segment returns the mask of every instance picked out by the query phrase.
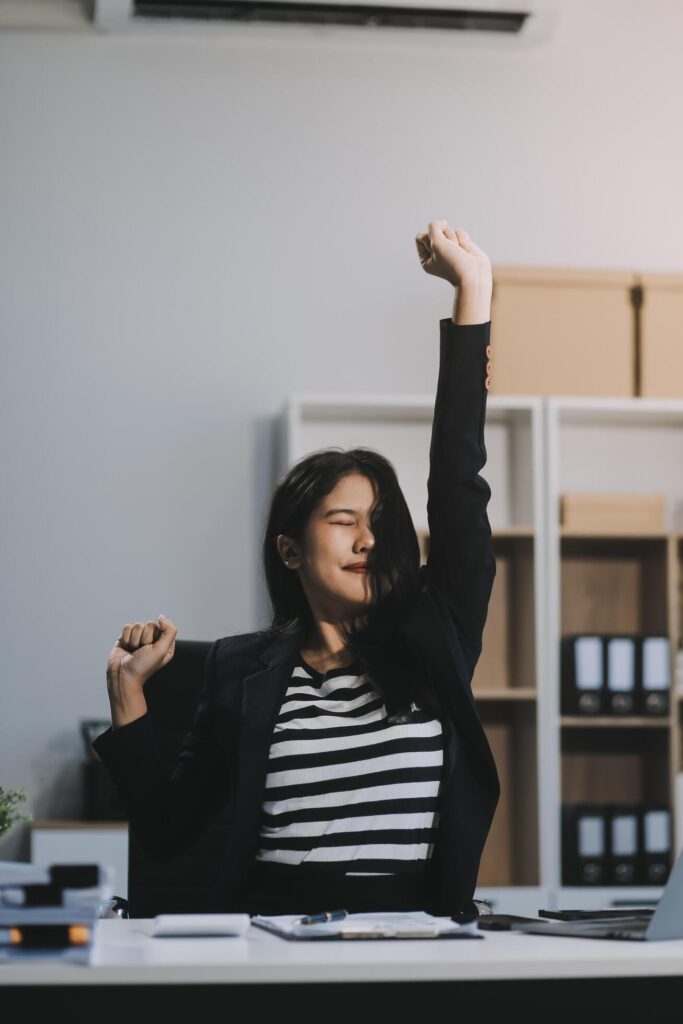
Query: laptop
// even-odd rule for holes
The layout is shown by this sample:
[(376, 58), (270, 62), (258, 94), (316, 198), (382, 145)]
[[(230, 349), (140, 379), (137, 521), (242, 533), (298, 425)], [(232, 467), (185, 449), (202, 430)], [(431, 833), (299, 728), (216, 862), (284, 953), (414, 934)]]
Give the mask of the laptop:
[(544, 919), (532, 924), (511, 925), (513, 929), (535, 934), (555, 935), (605, 939), (647, 941), (683, 938), (683, 849), (676, 861), (656, 907), (651, 913), (641, 910), (633, 910), (633, 916), (627, 913), (623, 916), (599, 918), (588, 920), (575, 920), (559, 921)]

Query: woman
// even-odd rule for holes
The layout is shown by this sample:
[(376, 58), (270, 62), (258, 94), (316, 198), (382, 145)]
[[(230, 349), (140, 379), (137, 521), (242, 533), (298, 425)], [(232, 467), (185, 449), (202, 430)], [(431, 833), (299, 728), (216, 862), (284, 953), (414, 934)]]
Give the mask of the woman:
[(429, 557), (422, 567), (414, 527), (391, 463), (370, 449), (319, 451), (295, 463), (274, 492), (264, 538), (264, 568), (274, 612), (270, 629), (216, 640), (207, 655), (204, 686), (194, 722), (169, 777), (163, 772), (143, 690), (145, 681), (173, 657), (177, 627), (167, 618), (124, 626), (106, 666), (113, 726), (92, 743), (126, 800), (131, 827), (148, 858), (165, 861), (184, 849), (229, 799), (233, 801), (230, 836), (214, 892), (215, 909), (256, 913), (307, 913), (340, 906), (351, 912), (418, 909), (459, 919), (477, 914), (473, 896), (480, 859), (500, 792), (497, 770), (470, 691), (496, 569), (486, 508), (491, 490), (478, 471), (485, 465), (484, 425), (489, 373), (492, 273), (489, 259), (464, 231), (437, 220), (415, 238), (422, 268), (458, 288), (451, 319), (440, 321), (440, 365), (431, 440), (428, 488)]

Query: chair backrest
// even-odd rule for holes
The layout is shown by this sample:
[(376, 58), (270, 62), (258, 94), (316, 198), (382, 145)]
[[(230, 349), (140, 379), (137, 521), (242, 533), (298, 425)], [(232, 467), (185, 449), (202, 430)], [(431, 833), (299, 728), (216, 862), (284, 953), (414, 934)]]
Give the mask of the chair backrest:
[[(131, 917), (152, 917), (162, 913), (193, 913), (210, 912), (213, 908), (208, 905), (211, 890), (226, 843), (232, 809), (229, 801), (200, 836), (181, 854), (169, 861), (161, 863), (148, 861), (130, 829), (128, 852), (128, 893), (129, 913)], [(204, 679), (204, 665), (211, 641), (177, 640), (173, 659), (145, 683), (145, 695), (149, 711), (160, 739), (162, 759), (166, 767), (170, 767), (175, 761), (183, 740), (193, 722)]]

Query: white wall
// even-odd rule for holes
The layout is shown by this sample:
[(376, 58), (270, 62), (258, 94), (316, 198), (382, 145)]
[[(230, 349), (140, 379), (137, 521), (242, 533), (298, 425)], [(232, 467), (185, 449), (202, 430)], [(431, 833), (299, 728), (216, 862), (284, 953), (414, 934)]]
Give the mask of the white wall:
[[(681, 271), (683, 141), (680, 130), (682, 6), (673, 0), (570, 0), (553, 41), (537, 49), (508, 53), (463, 41), (377, 44), (371, 34), (285, 28), (233, 42), (227, 36), (118, 37), (87, 33), (0, 33), (0, 442), (2, 446), (2, 695), (0, 785), (24, 788), (36, 818), (78, 814), (79, 719), (109, 715), (104, 672), (109, 651), (124, 622), (169, 615), (183, 638), (210, 639), (266, 625), (268, 604), (260, 576), (260, 536), (271, 487), (275, 416), (292, 390), (434, 392), (438, 357), (438, 318), (451, 315), (450, 287), (421, 272), (413, 237), (434, 218), (465, 226), (496, 262)], [(20, 825), (0, 845), (0, 859), (27, 855), (26, 829)]]

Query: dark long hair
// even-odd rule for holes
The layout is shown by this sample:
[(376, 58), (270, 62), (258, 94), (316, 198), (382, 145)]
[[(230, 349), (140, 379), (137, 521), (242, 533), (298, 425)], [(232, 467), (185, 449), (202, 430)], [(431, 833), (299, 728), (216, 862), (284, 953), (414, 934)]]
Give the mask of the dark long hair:
[(303, 628), (307, 631), (313, 622), (311, 609), (297, 574), (284, 567), (275, 542), (280, 533), (300, 543), (308, 520), (318, 504), (346, 474), (359, 473), (368, 478), (374, 488), (376, 499), (369, 524), (376, 540), (367, 557), (371, 601), (354, 624), (341, 627), (346, 645), (373, 679), (388, 708), (403, 709), (413, 700), (436, 709), (435, 698), (428, 682), (423, 680), (408, 651), (399, 641), (396, 627), (418, 596), (421, 588), (419, 545), (414, 525), (394, 468), (388, 459), (372, 449), (361, 447), (348, 450), (329, 448), (316, 451), (298, 460), (280, 480), (273, 494), (263, 536), (263, 570), (273, 612), (271, 624), (264, 634), (274, 637)]

